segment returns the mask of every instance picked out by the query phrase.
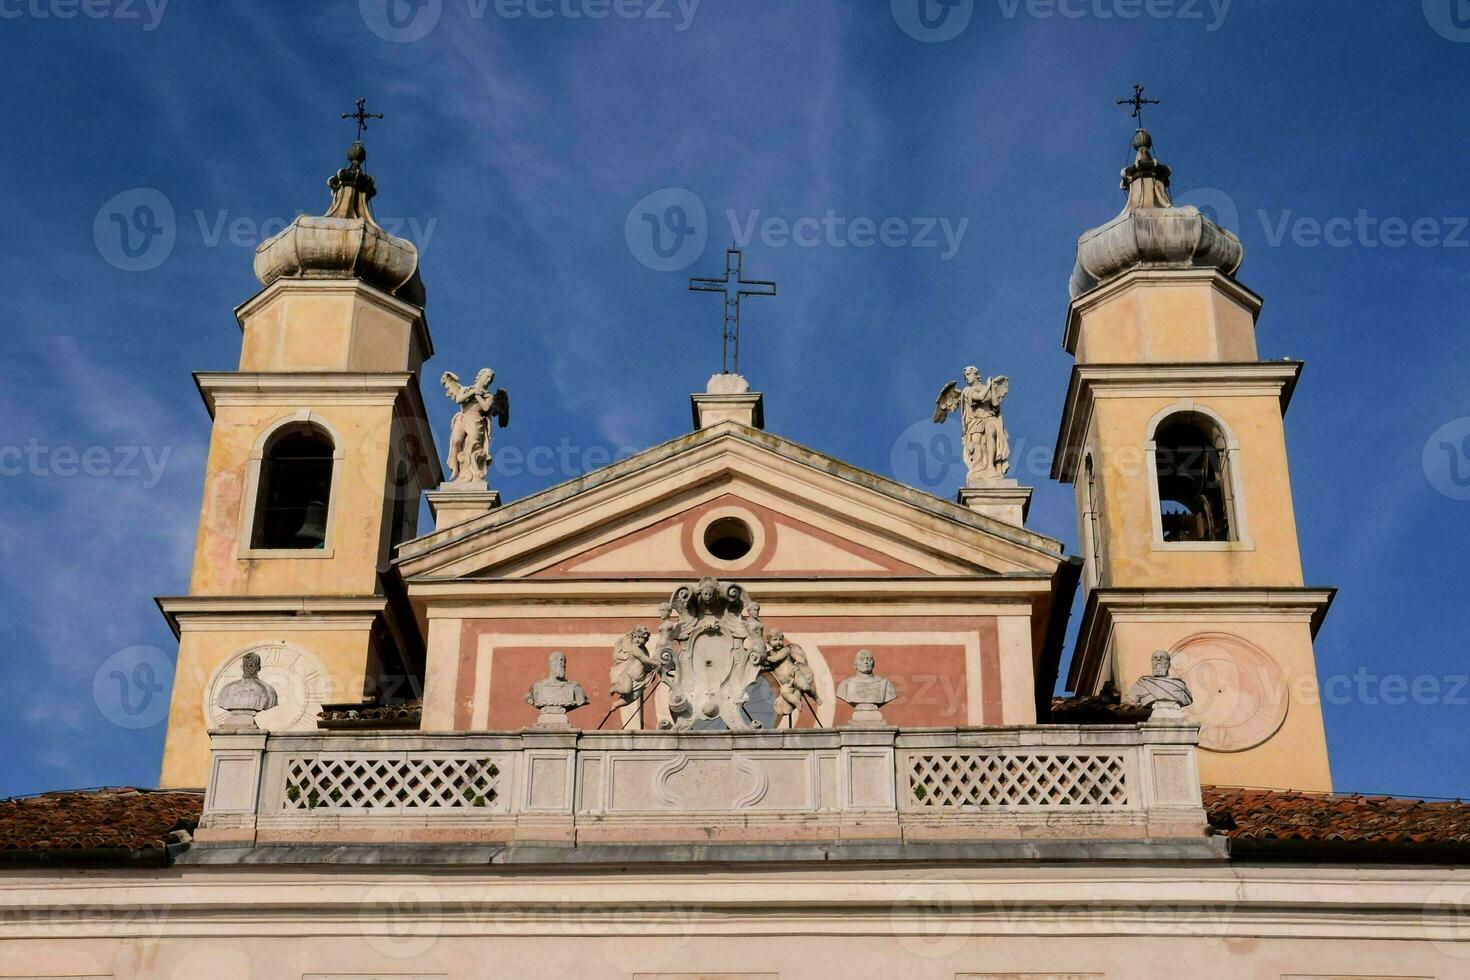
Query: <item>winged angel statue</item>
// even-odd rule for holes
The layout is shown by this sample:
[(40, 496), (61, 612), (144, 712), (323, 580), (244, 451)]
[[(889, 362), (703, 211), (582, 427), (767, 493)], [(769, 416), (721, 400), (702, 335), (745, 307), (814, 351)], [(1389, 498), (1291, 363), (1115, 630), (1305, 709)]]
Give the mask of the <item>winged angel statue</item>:
[(1010, 450), (1009, 441), (1001, 414), (1001, 404), (1009, 389), (1008, 378), (1004, 375), (982, 381), (978, 368), (971, 366), (964, 370), (965, 387), (961, 388), (957, 382), (948, 383), (938, 397), (933, 418), (935, 423), (944, 423), (952, 412), (961, 411), (963, 430), (963, 453), (968, 472), (968, 484), (973, 486), (983, 481), (1004, 478), (1010, 466)]
[(473, 386), (462, 386), (457, 375), (449, 371), (443, 373), (441, 380), (447, 395), (460, 409), (453, 419), (447, 463), (451, 484), (471, 484), (486, 482), (491, 462), (491, 419), (497, 420), (500, 427), (507, 427), (509, 420), (509, 397), (505, 388), (489, 391), (496, 373), (487, 367), (478, 372)]

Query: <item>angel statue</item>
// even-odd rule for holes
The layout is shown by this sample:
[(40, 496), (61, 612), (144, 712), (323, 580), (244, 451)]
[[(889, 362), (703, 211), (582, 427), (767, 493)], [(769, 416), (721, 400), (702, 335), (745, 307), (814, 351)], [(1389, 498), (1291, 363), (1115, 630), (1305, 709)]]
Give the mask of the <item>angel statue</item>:
[(948, 383), (938, 397), (933, 418), (935, 423), (944, 423), (952, 412), (961, 410), (963, 429), (963, 453), (968, 472), (967, 483), (973, 487), (983, 481), (1003, 479), (1010, 467), (1010, 450), (1008, 437), (1001, 414), (1001, 404), (1008, 391), (1008, 378), (1004, 375), (982, 381), (978, 368), (969, 365), (964, 372), (966, 387), (960, 388), (957, 382)]
[(491, 462), (491, 419), (495, 418), (503, 429), (509, 422), (509, 401), (507, 392), (503, 387), (492, 394), (489, 388), (495, 377), (494, 370), (485, 367), (477, 375), (473, 386), (463, 386), (455, 373), (446, 370), (440, 378), (446, 393), (460, 408), (452, 423), (447, 463), (451, 484), (472, 484), (486, 482)]

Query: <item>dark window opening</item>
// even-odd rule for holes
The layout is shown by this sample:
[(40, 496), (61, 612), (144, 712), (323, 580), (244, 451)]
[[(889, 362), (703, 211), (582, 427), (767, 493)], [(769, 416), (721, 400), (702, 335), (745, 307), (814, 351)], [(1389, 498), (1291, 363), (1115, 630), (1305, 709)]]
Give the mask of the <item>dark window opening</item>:
[(1088, 550), (1091, 561), (1092, 585), (1100, 584), (1102, 577), (1101, 548), (1102, 533), (1097, 481), (1092, 456), (1088, 455), (1084, 460), (1085, 480), (1085, 496), (1084, 526), (1087, 540), (1084, 545)]
[(325, 548), (328, 509), (333, 469), (333, 446), (326, 434), (313, 427), (306, 426), (279, 433), (270, 443), (262, 462), (252, 546), (259, 549), (318, 550)]
[(754, 539), (751, 529), (745, 522), (733, 517), (723, 517), (712, 522), (704, 533), (704, 545), (712, 556), (724, 561), (736, 561), (746, 556), (753, 546)]
[(408, 506), (411, 487), (410, 477), (411, 473), (406, 463), (401, 462), (397, 465), (393, 487), (394, 501), (391, 519), (389, 557), (398, 546), (413, 536), (416, 514), (411, 514)]
[(1217, 429), (1208, 419), (1195, 415), (1174, 417), (1160, 426), (1155, 437), (1156, 465), (1163, 539), (1167, 542), (1222, 542), (1235, 540), (1231, 509), (1233, 503), (1228, 471), (1228, 453)]

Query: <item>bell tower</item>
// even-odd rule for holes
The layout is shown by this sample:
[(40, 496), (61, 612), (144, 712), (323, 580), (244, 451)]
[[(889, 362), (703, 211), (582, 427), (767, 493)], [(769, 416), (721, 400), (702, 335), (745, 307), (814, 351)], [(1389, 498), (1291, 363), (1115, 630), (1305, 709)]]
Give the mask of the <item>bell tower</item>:
[(383, 231), (368, 204), (376, 193), (362, 142), (353, 143), (345, 166), (329, 179), (332, 203), (325, 216), (300, 215), (289, 227), (257, 248), (253, 268), (263, 288), (235, 311), (243, 336), (238, 370), (196, 374), (196, 383), (213, 423), (189, 593), (158, 600), (180, 642), (160, 785), (203, 786), (209, 757), (207, 731), (220, 723), (214, 697), (222, 686), (239, 678), (246, 653), (261, 656), (261, 677), (278, 692), (279, 703), (258, 719), (270, 731), (313, 730), (321, 703), (413, 696), (421, 679), (424, 652), (421, 634), (393, 577), (385, 575), (396, 544), (415, 536), (420, 492), (441, 482), (441, 475), (419, 387), (419, 367), (432, 353), (415, 245)]
[(1200, 773), (1207, 784), (1329, 790), (1330, 772), (1316, 682), (1313, 640), (1335, 593), (1304, 585), (1288, 471), (1284, 417), (1303, 364), (1260, 359), (1254, 332), (1263, 301), (1235, 278), (1244, 256), (1240, 240), (1193, 207), (1172, 204), (1169, 169), (1154, 157), (1151, 134), (1140, 128), (1132, 140), (1135, 162), (1122, 173), (1127, 202), (1121, 215), (1080, 238), (1063, 342), (1075, 359), (1051, 475), (1076, 487), (1086, 604), (1068, 684), (1081, 695), (1128, 689), (1158, 650), (1168, 650), (1196, 700), (1186, 713), (1201, 726)]

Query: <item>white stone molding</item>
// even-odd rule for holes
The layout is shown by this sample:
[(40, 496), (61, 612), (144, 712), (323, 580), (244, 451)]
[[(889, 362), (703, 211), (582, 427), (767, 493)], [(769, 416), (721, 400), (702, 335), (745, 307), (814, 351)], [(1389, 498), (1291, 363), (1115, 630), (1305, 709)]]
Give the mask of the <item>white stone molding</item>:
[(1086, 728), (1060, 726), (969, 729), (863, 729), (748, 732), (599, 732), (456, 734), (329, 732), (254, 735), (214, 734), (210, 792), (197, 840), (235, 844), (246, 826), (257, 843), (306, 844), (517, 842), (618, 844), (766, 843), (837, 840), (1201, 839), (1206, 831), (1195, 758), (1196, 729), (1183, 724)]

